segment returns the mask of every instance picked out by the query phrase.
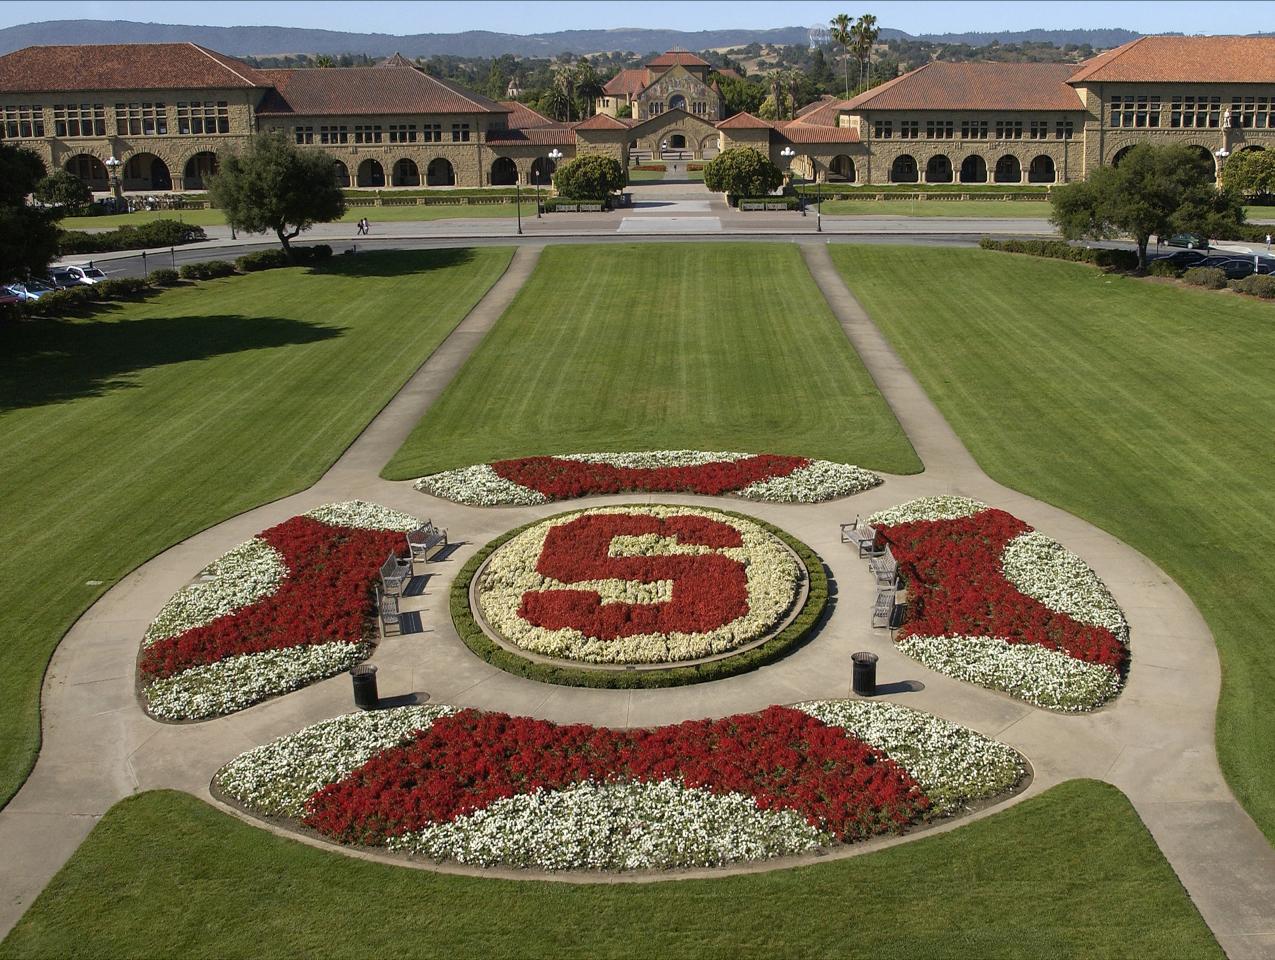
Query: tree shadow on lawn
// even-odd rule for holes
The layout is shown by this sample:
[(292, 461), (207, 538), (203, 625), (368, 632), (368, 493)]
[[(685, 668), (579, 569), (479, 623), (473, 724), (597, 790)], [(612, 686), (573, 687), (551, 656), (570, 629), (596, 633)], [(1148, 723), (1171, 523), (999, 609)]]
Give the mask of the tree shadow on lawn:
[(474, 251), (470, 248), (447, 248), (420, 250), (376, 250), (347, 255), (343, 251), (357, 246), (357, 239), (347, 245), (343, 242), (333, 242), (334, 257), (312, 267), (312, 273), (357, 277), (400, 277), (454, 267), (459, 267), (474, 261)]
[(82, 319), (46, 319), (0, 327), (0, 412), (104, 395), (114, 390), (137, 387), (132, 375), (150, 368), (246, 351), (320, 342), (343, 336), (344, 328), (316, 324), (289, 318), (210, 314), (206, 315), (120, 319), (110, 316), (121, 308), (114, 304), (101, 306)]

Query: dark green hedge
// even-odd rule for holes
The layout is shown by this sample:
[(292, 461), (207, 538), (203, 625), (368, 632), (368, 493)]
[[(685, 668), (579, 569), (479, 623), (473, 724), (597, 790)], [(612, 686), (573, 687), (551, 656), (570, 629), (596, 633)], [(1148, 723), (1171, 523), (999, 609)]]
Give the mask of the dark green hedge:
[(1122, 249), (1090, 248), (1075, 246), (1061, 240), (995, 240), (984, 236), (978, 244), (982, 249), (1024, 254), (1033, 256), (1089, 263), (1107, 269), (1132, 271), (1138, 268), (1138, 258), (1136, 252)]
[(82, 231), (61, 231), (59, 237), (59, 251), (62, 256), (125, 250), (169, 247), (207, 240), (206, 234), (201, 227), (172, 220), (158, 220), (135, 226), (127, 225), (114, 230), (97, 233), (90, 233)]
[(1224, 272), (1220, 269), (1211, 267), (1195, 267), (1186, 270), (1182, 276), (1182, 280), (1186, 283), (1211, 289), (1224, 289), (1227, 285), (1227, 279)]
[(805, 606), (785, 629), (761, 645), (728, 658), (698, 665), (655, 670), (605, 670), (564, 667), (539, 663), (514, 654), (492, 641), (477, 624), (469, 605), (469, 585), (478, 568), (494, 550), (524, 530), (549, 518), (534, 521), (508, 532), (485, 545), (461, 570), (451, 588), (450, 605), (453, 623), (463, 642), (481, 659), (507, 672), (536, 681), (581, 687), (629, 689), (677, 686), (722, 679), (752, 670), (773, 662), (805, 641), (822, 621), (828, 597), (828, 580), (821, 560), (810, 548), (781, 529), (751, 516), (722, 510), (726, 514), (749, 520), (780, 538), (798, 554), (807, 572), (809, 591)]
[(185, 264), (179, 269), (179, 278), (191, 280), (205, 280), (231, 276), (236, 274), (235, 265), (228, 261), (218, 260)]

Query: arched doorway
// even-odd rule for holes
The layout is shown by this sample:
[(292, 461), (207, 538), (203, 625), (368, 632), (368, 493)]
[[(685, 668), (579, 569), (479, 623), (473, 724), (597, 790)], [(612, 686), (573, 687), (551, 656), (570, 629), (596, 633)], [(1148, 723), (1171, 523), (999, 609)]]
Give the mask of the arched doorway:
[(668, 110), (679, 109), (685, 111), (687, 108), (687, 102), (685, 97), (679, 93), (671, 96), (668, 102)]
[(145, 191), (150, 190), (167, 191), (172, 189), (172, 179), (167, 164), (161, 159), (151, 153), (140, 153), (132, 156), (125, 164), (123, 169), (122, 188), (128, 191)]
[(536, 185), (550, 185), (556, 169), (556, 163), (547, 157), (537, 157), (531, 166), (531, 184)]
[(1118, 166), (1133, 148), (1140, 144), (1134, 144), (1120, 149), (1113, 155), (1111, 163), (1113, 167)]
[(994, 173), (994, 181), (1000, 183), (1018, 183), (1022, 181), (1021, 170), (1021, 165), (1016, 156), (1006, 155), (998, 159)]
[(1028, 179), (1030, 183), (1053, 183), (1056, 179), (1056, 171), (1053, 159), (1046, 155), (1039, 155), (1032, 159), (1029, 166)]
[(64, 166), (65, 170), (80, 178), (94, 191), (106, 191), (109, 187), (109, 179), (106, 167), (100, 159), (95, 156), (84, 154), (79, 154), (70, 157), (66, 160)]
[(383, 187), (385, 183), (384, 169), (380, 162), (369, 157), (361, 162), (357, 171), (357, 187)]
[(350, 177), (347, 165), (342, 161), (338, 160), (334, 160), (334, 172), (337, 183), (341, 188), (348, 188), (350, 185)]
[(216, 153), (205, 151), (194, 154), (187, 162), (184, 169), (184, 188), (188, 190), (201, 190), (207, 188), (207, 179), (217, 172), (218, 166)]
[(953, 171), (950, 159), (944, 155), (937, 155), (930, 158), (927, 163), (925, 179), (927, 183), (950, 183), (953, 179)]
[(905, 154), (896, 158), (891, 165), (890, 180), (897, 183), (918, 183), (918, 167), (915, 158), (910, 155)]
[(963, 159), (960, 170), (960, 183), (987, 183), (987, 167), (984, 159), (978, 155), (970, 155)]
[(669, 137), (668, 142), (669, 149), (676, 150), (682, 150), (686, 149), (686, 138), (684, 134), (673, 134)]
[(455, 175), (454, 170), (450, 162), (444, 158), (434, 158), (427, 167), (427, 186), (455, 186)]
[(829, 165), (829, 179), (844, 182), (854, 182), (856, 178), (855, 164), (851, 157), (843, 154), (833, 157)]
[(1216, 179), (1218, 166), (1214, 155), (1208, 148), (1195, 144), (1191, 144), (1187, 147), (1196, 160), (1202, 174), (1212, 179)]
[(392, 173), (392, 185), (403, 187), (420, 186), (420, 174), (417, 164), (409, 158), (402, 158), (395, 163)]
[(518, 173), (515, 161), (508, 157), (498, 157), (492, 164), (490, 172), (490, 185), (515, 185), (518, 181)]
[(714, 158), (719, 154), (720, 135), (715, 132), (704, 137), (700, 142), (700, 155), (702, 159), (706, 160)]

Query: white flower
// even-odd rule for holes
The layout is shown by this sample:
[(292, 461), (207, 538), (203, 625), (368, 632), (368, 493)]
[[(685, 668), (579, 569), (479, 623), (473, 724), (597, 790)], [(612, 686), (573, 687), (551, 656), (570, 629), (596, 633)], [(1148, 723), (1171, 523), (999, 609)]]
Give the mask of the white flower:
[(330, 525), (364, 529), (409, 532), (421, 526), (421, 521), (413, 516), (381, 505), (360, 500), (352, 500), (325, 504), (307, 512), (305, 516)]
[(678, 781), (667, 780), (654, 782), (580, 783), (561, 790), (541, 790), (500, 799), (473, 813), (387, 840), (391, 849), (469, 864), (498, 865), (555, 870), (625, 870), (707, 866), (805, 853), (831, 842), (831, 836), (810, 825), (802, 814), (787, 809), (760, 810), (752, 797), (737, 793), (713, 793), (703, 788), (688, 788)]
[(794, 707), (829, 725), (839, 727), (881, 751), (907, 771), (918, 782), (933, 804), (932, 813), (943, 816), (959, 812), (971, 801), (997, 796), (1013, 788), (1026, 773), (1020, 754), (1008, 746), (939, 717), (892, 703), (844, 700), (798, 702)]
[(868, 517), (868, 523), (875, 526), (891, 526), (912, 522), (949, 520), (972, 516), (989, 508), (987, 504), (964, 497), (954, 496), (929, 496), (915, 499), (888, 509), (877, 512)]
[(443, 472), (420, 478), (414, 484), (416, 490), (429, 495), (463, 504), (479, 506), (514, 505), (536, 505), (548, 502), (548, 498), (536, 491), (503, 478), (489, 464), (477, 464), (469, 467)]
[(881, 484), (882, 480), (879, 476), (855, 466), (822, 460), (815, 460), (786, 476), (775, 477), (751, 484), (736, 492), (741, 498), (758, 501), (816, 503), (860, 493)]
[(197, 720), (234, 712), (274, 695), (288, 692), (346, 670), (369, 656), (367, 644), (327, 643), (234, 656), (211, 664), (194, 667), (153, 683), (144, 690), (149, 710), (157, 718), (172, 720)]
[(1089, 663), (1032, 643), (1013, 644), (1001, 638), (962, 636), (907, 636), (896, 641), (900, 650), (934, 670), (960, 680), (1002, 691), (1040, 707), (1065, 712), (1093, 710), (1119, 693), (1121, 679), (1115, 671), (1100, 664)]
[(737, 452), (676, 450), (635, 451), (634, 452), (565, 454), (560, 459), (589, 463), (600, 463), (621, 468), (640, 469), (659, 469), (675, 467), (691, 467), (720, 462), (733, 462), (749, 458), (752, 454)]
[(380, 751), (409, 741), (414, 733), (428, 728), (436, 719), (455, 713), (457, 709), (443, 704), (361, 712), (326, 720), (242, 754), (218, 771), (215, 782), (228, 794), (262, 815), (301, 818), (306, 812), (306, 800), (324, 786), (340, 781)]
[(1032, 530), (1013, 539), (1006, 546), (1002, 555), (1003, 570), (1006, 578), (1025, 594), (1039, 601), (1052, 610), (1066, 614), (1076, 621), (1107, 629), (1123, 643), (1128, 644), (1128, 626), (1123, 614), (1111, 593), (1094, 571), (1079, 557), (1048, 536)]

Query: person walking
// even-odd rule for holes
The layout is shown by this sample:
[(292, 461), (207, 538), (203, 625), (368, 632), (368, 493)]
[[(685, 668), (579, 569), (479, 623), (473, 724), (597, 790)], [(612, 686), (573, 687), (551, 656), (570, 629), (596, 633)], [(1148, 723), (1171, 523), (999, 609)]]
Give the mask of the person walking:
[(370, 232), (370, 221), (365, 217), (362, 222), (363, 224), (363, 233), (366, 237)]
[(1269, 254), (1271, 252), (1272, 242), (1272, 233), (1267, 233), (1265, 237), (1266, 250)]

